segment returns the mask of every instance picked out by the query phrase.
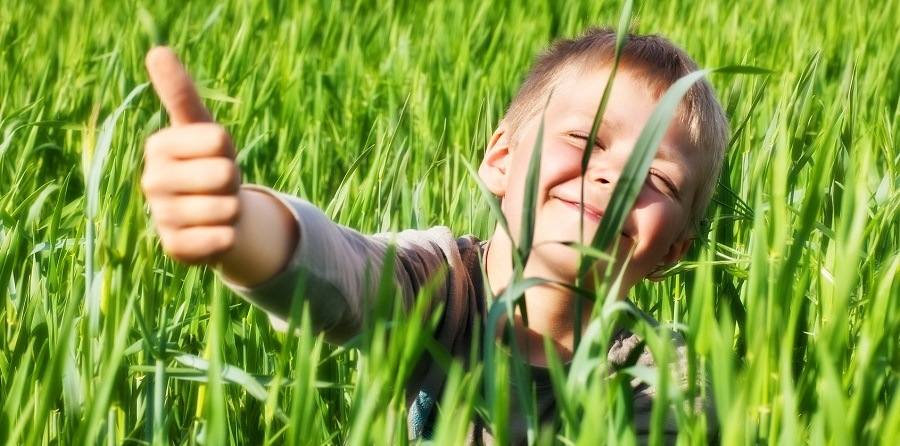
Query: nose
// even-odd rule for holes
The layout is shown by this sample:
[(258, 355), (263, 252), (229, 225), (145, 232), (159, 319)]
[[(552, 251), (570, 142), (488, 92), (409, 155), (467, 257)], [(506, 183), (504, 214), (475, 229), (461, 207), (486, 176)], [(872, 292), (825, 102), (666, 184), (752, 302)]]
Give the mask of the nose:
[(615, 186), (620, 176), (621, 170), (607, 163), (599, 163), (593, 162), (589, 164), (586, 174), (586, 179), (602, 186), (616, 187)]

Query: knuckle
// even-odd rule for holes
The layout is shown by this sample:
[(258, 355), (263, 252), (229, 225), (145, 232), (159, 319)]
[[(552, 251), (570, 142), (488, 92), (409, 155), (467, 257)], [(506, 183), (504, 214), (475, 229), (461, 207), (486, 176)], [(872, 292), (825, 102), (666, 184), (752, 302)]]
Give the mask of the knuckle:
[(156, 155), (159, 151), (161, 146), (161, 139), (160, 132), (157, 132), (150, 135), (146, 140), (144, 144), (144, 156), (145, 160), (150, 159)]
[(144, 144), (144, 160), (148, 163), (166, 159), (169, 155), (167, 154), (172, 143), (173, 128), (164, 128), (148, 136)]
[(177, 226), (176, 216), (178, 215), (171, 200), (167, 200), (157, 199), (152, 202), (151, 207), (151, 215), (156, 225), (163, 227)]
[(198, 234), (191, 234), (192, 231), (176, 230), (171, 233), (163, 247), (166, 253), (174, 259), (180, 262), (190, 264), (194, 264), (207, 255), (203, 250), (203, 242), (198, 243), (199, 239)]
[(222, 254), (234, 246), (236, 239), (236, 230), (231, 227), (215, 226), (213, 227), (195, 227), (188, 229), (165, 231), (160, 232), (160, 240), (163, 251), (170, 257), (179, 262), (187, 264), (208, 264), (213, 262)]
[(237, 196), (231, 196), (223, 199), (221, 206), (223, 217), (227, 222), (233, 222), (237, 220), (240, 214), (240, 202)]
[(233, 192), (237, 192), (241, 182), (240, 171), (236, 163), (230, 161), (230, 165), (229, 182), (228, 186), (229, 190)]
[(230, 159), (218, 159), (212, 164), (211, 171), (211, 176), (216, 186), (223, 189), (230, 189), (236, 182), (237, 172), (235, 164)]
[(214, 243), (217, 248), (216, 250), (216, 254), (222, 253), (230, 249), (235, 245), (237, 236), (235, 228), (231, 226), (222, 227), (220, 231), (217, 231), (216, 241)]
[(214, 149), (217, 155), (230, 155), (232, 148), (232, 144), (230, 136), (226, 130), (221, 125), (215, 124), (210, 126), (210, 140), (214, 145)]
[(176, 239), (176, 232), (162, 228), (158, 228), (158, 230), (160, 245), (163, 251), (174, 258), (178, 259), (181, 255), (180, 251), (182, 247), (179, 244)]
[(162, 183), (160, 179), (158, 174), (153, 170), (145, 169), (141, 177), (141, 182), (140, 180), (141, 187), (145, 193), (145, 195), (150, 195), (159, 190)]

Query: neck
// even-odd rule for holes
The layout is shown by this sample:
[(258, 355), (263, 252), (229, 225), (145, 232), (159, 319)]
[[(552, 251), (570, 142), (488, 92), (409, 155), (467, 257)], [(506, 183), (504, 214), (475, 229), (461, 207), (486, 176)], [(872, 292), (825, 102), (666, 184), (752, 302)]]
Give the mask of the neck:
[[(547, 361), (543, 337), (549, 338), (557, 356), (564, 362), (570, 361), (574, 354), (576, 331), (576, 314), (577, 302), (581, 300), (580, 329), (582, 333), (588, 325), (593, 304), (589, 301), (577, 296), (564, 287), (554, 283), (547, 283), (528, 288), (524, 297), (528, 323), (526, 327), (520, 309), (516, 309), (513, 329), (518, 345), (527, 361), (534, 365), (545, 366)], [(486, 257), (486, 270), (491, 289), (495, 296), (500, 294), (509, 284), (514, 275), (509, 240), (497, 240), (503, 237), (496, 237), (491, 242)], [(525, 277), (529, 277), (528, 268), (525, 268)]]

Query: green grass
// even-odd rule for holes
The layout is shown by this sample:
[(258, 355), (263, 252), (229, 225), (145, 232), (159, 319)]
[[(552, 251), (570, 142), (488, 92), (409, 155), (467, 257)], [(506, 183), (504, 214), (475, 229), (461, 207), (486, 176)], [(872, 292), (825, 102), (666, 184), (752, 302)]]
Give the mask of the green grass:
[[(465, 164), (477, 163), (489, 136), (534, 55), (555, 36), (577, 34), (586, 24), (617, 24), (622, 5), (613, 1), (522, 6), (515, 2), (333, 2), (225, 1), (218, 3), (88, 2), (0, 0), (0, 286), (5, 292), (0, 311), (0, 442), (11, 444), (226, 444), (394, 444), (403, 440), (402, 378), (415, 357), (434, 346), (422, 341), (431, 324), (388, 324), (384, 314), (356, 349), (326, 345), (299, 322), (300, 337), (274, 332), (263, 314), (233, 297), (208, 270), (177, 265), (160, 253), (139, 188), (143, 140), (167, 121), (150, 90), (127, 96), (147, 81), (142, 57), (154, 41), (171, 44), (187, 64), (211, 110), (238, 141), (243, 179), (309, 198), (339, 222), (367, 232), (446, 225), (460, 234), (490, 235), (490, 212)], [(632, 300), (656, 318), (684, 329), (694, 375), (709, 370), (723, 444), (897, 444), (900, 433), (900, 207), (900, 35), (895, 31), (900, 2), (765, 1), (637, 3), (634, 7), (638, 32), (661, 32), (686, 49), (704, 67), (751, 65), (771, 69), (769, 76), (714, 73), (710, 76), (731, 119), (734, 134), (707, 235), (667, 281), (636, 286)], [(621, 308), (611, 303), (601, 306), (582, 343), (584, 351), (555, 383), (563, 409), (560, 432), (534, 431), (535, 443), (595, 444), (629, 439), (625, 372), (606, 380), (604, 355), (589, 354), (590, 345), (603, 345)], [(496, 385), (495, 407), (512, 397), (504, 384), (516, 367), (499, 356), (465, 371), (452, 361), (437, 444), (458, 444), (465, 433), (467, 414), (483, 413), (494, 428), (503, 427), (506, 413), (484, 405), (483, 385)], [(683, 444), (704, 444), (703, 418), (677, 410)], [(646, 327), (639, 327), (658, 356), (672, 354)]]

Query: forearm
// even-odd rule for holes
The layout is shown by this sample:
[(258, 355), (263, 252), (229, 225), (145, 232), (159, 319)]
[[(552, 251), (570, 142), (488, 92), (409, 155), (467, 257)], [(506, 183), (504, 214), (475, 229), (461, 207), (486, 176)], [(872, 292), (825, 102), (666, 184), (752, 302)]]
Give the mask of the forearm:
[[(267, 200), (273, 200), (286, 211), (286, 217), (302, 242), (286, 242), (278, 240), (268, 243), (265, 256), (286, 258), (283, 262), (274, 262), (275, 268), (260, 268), (264, 265), (251, 265), (255, 269), (265, 269), (267, 273), (258, 275), (256, 284), (237, 283), (242, 278), (233, 278), (223, 271), (223, 281), (238, 295), (267, 312), (278, 327), (282, 327), (297, 299), (305, 299), (315, 331), (325, 331), (327, 340), (341, 343), (358, 333), (362, 327), (367, 309), (373, 309), (384, 259), (393, 240), (397, 242), (394, 263), (394, 282), (403, 298), (403, 306), (409, 308), (419, 288), (449, 263), (457, 266), (460, 262), (455, 240), (446, 228), (371, 236), (365, 236), (354, 230), (336, 224), (314, 205), (298, 198), (251, 186), (250, 192), (264, 195)], [(252, 254), (246, 254), (247, 258), (236, 258), (234, 266), (245, 275), (244, 266), (250, 267)], [(270, 250), (290, 246), (290, 252), (276, 255)], [(260, 224), (259, 228), (270, 228), (272, 217)], [(281, 230), (263, 229), (274, 233), (265, 236), (278, 235)], [(243, 241), (233, 255), (245, 249)], [(435, 295), (446, 295), (446, 290), (440, 289)], [(434, 302), (444, 302), (441, 297)], [(254, 218), (262, 216), (258, 211)]]
[(272, 195), (259, 191), (243, 187), (239, 191), (241, 212), (235, 225), (235, 245), (222, 255), (216, 267), (227, 281), (240, 286), (251, 287), (264, 282), (281, 272), (287, 264), (299, 241), (299, 230), (294, 217), (282, 202)]

